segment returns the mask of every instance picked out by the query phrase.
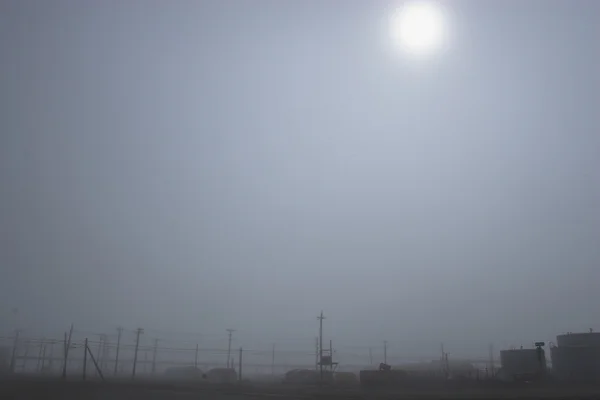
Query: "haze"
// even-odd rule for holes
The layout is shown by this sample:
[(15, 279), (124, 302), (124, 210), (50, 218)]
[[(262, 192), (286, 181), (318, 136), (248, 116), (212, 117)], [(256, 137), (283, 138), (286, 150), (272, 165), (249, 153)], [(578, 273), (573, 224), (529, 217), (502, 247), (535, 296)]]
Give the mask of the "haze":
[(451, 48), (425, 61), (391, 52), (385, 22), (396, 3), (389, 1), (48, 1), (8, 0), (0, 4), (0, 266), (0, 298), (3, 333), (21, 328), (33, 334), (59, 337), (71, 322), (83, 330), (112, 333), (116, 326), (202, 334), (221, 347), (226, 345), (226, 328), (237, 328), (235, 343), (262, 348), (276, 341), (283, 348), (314, 348), (318, 313), (324, 309), (326, 335), (341, 346), (379, 346), (387, 339), (394, 354), (436, 354), (442, 341), (452, 354), (486, 354), (488, 342), (503, 347), (553, 339), (556, 334), (600, 326), (596, 295), (600, 278), (600, 140), (599, 3), (595, 1), (448, 1), (453, 25)]

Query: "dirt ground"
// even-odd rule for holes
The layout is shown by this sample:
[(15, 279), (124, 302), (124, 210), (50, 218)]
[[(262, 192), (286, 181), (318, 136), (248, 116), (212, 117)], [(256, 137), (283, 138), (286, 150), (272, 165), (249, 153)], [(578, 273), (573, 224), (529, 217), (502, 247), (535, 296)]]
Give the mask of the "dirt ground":
[(200, 385), (184, 384), (176, 384), (165, 382), (103, 382), (62, 381), (58, 379), (0, 379), (0, 399), (5, 400), (55, 399), (60, 400), (169, 400), (199, 399), (206, 400), (293, 400), (346, 400), (442, 399), (600, 399), (600, 387), (532, 385), (511, 386), (507, 385), (474, 385), (462, 387), (389, 389), (365, 390), (358, 387), (335, 388), (331, 387), (292, 387), (280, 385), (255, 385), (249, 384), (224, 386), (205, 384)]

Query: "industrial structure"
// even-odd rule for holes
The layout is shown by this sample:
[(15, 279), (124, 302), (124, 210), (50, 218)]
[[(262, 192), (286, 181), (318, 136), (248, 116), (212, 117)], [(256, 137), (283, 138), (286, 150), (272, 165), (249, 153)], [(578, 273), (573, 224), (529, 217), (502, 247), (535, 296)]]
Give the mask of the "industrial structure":
[(600, 332), (594, 332), (590, 330), (590, 332), (584, 333), (569, 333), (557, 336), (557, 341), (556, 345), (551, 347), (551, 355), (553, 371), (554, 375), (560, 380), (579, 381), (595, 381), (600, 379)]
[(546, 376), (546, 360), (545, 353), (543, 348), (544, 342), (537, 342), (535, 348), (526, 348), (504, 350), (500, 351), (501, 369), (498, 373), (498, 378), (511, 381), (520, 381), (539, 380)]

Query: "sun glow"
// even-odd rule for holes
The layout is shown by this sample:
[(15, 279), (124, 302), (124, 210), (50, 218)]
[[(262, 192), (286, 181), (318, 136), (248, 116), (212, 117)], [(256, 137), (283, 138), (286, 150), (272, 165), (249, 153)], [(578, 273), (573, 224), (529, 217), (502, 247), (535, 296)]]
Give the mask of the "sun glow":
[(411, 1), (406, 3), (392, 14), (390, 22), (390, 34), (395, 45), (399, 46), (408, 53), (420, 55), (429, 54), (439, 50), (444, 41), (446, 34), (445, 25), (442, 10), (437, 3), (428, 1)]

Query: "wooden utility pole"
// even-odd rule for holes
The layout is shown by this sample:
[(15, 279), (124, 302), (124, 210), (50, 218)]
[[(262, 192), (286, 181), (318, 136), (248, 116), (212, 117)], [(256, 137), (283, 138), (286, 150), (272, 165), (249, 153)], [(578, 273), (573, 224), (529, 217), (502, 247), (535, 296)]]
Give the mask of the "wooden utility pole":
[(274, 375), (274, 371), (275, 357), (275, 343), (273, 343), (272, 348), (271, 373), (271, 375)]
[(440, 345), (441, 354), (440, 363), (440, 369), (443, 376), (445, 373), (445, 369), (444, 365), (445, 361), (445, 356), (444, 345), (442, 342)]
[(319, 364), (320, 378), (321, 382), (323, 379), (323, 365), (322, 361), (323, 351), (323, 321), (325, 318), (322, 310), (321, 313), (319, 317), (317, 317), (319, 321), (319, 360), (318, 364)]
[(9, 368), (11, 373), (14, 373), (15, 371), (16, 357), (19, 340), (20, 330), (16, 330), (15, 333), (15, 338), (13, 343), (13, 347), (12, 351), (10, 364)]
[(64, 346), (64, 360), (62, 378), (66, 380), (67, 370), (68, 355), (71, 345), (71, 341), (73, 329), (73, 324), (71, 324), (68, 336), (67, 338), (67, 334), (65, 331)]
[(45, 339), (42, 339), (40, 343), (40, 346), (38, 354), (38, 358), (37, 362), (36, 369), (38, 372), (41, 371), (42, 357), (42, 355), (44, 347), (44, 343)]
[(132, 380), (136, 379), (135, 378), (137, 361), (138, 354), (139, 344), (140, 335), (144, 332), (142, 328), (138, 328), (136, 331), (136, 342), (135, 347), (133, 364), (132, 373)]
[[(105, 336), (104, 334), (98, 334), (99, 339), (96, 358), (98, 363), (101, 368), (103, 364), (103, 359)], [(97, 371), (95, 375), (98, 375)]]
[(146, 375), (147, 371), (148, 358), (148, 354), (147, 350), (144, 350), (144, 354), (143, 371), (144, 375)]
[[(231, 351), (232, 335), (235, 330), (230, 328), (225, 330), (228, 332), (229, 339), (228, 340), (228, 344), (227, 363), (227, 368), (230, 368)], [(233, 365), (231, 365), (231, 368), (233, 368)]]
[[(21, 368), (24, 372), (27, 368), (27, 365), (29, 357), (28, 358), (31, 342), (30, 340), (25, 340), (24, 343), (25, 349), (23, 357), (23, 362), (21, 366)], [(16, 369), (16, 364), (15, 367)]]
[(47, 344), (44, 344), (43, 347), (42, 355), (41, 370), (43, 372), (45, 368), (46, 360), (46, 356)]
[(110, 343), (107, 335), (105, 335), (105, 337), (103, 345), (102, 359), (101, 368), (105, 370), (107, 369), (107, 365), (109, 365), (109, 361), (108, 361), (110, 349)]
[(119, 356), (120, 348), (121, 336), (123, 331), (123, 327), (118, 327), (117, 330), (118, 334), (117, 339), (117, 343), (115, 360), (114, 371), (114, 376), (116, 376), (118, 372), (118, 368)]
[(315, 337), (315, 371), (318, 370), (319, 360), (319, 338), (317, 337)]
[[(238, 363), (239, 361), (239, 368), (238, 366), (239, 371), (238, 378), (241, 383), (242, 379), (242, 354), (243, 352), (242, 347), (240, 347), (239, 352), (239, 358)], [(233, 365), (232, 366), (233, 368)]]
[(330, 340), (330, 351), (329, 349), (330, 357), (330, 370), (333, 371), (333, 353), (332, 340)]
[(83, 379), (85, 382), (86, 378), (87, 362), (88, 344), (88, 340), (89, 339), (85, 338), (84, 345), (84, 350), (83, 369)]
[(490, 366), (491, 375), (493, 378), (495, 374), (494, 357), (494, 353), (493, 344), (490, 344), (489, 346), (489, 350)]
[(152, 373), (154, 376), (156, 369), (156, 362), (158, 343), (159, 339), (155, 339), (154, 344), (153, 352), (152, 367)]
[(50, 343), (50, 348), (49, 361), (48, 366), (49, 370), (53, 371), (54, 352), (54, 348), (55, 340), (52, 340)]
[(91, 350), (88, 345), (87, 347), (86, 345), (85, 351), (90, 354), (89, 355), (95, 367), (98, 374), (102, 380), (103, 381), (105, 380), (102, 372), (98, 364), (95, 359)]
[(383, 345), (384, 343), (384, 364), (387, 364), (387, 342), (388, 344), (387, 340), (384, 340)]

